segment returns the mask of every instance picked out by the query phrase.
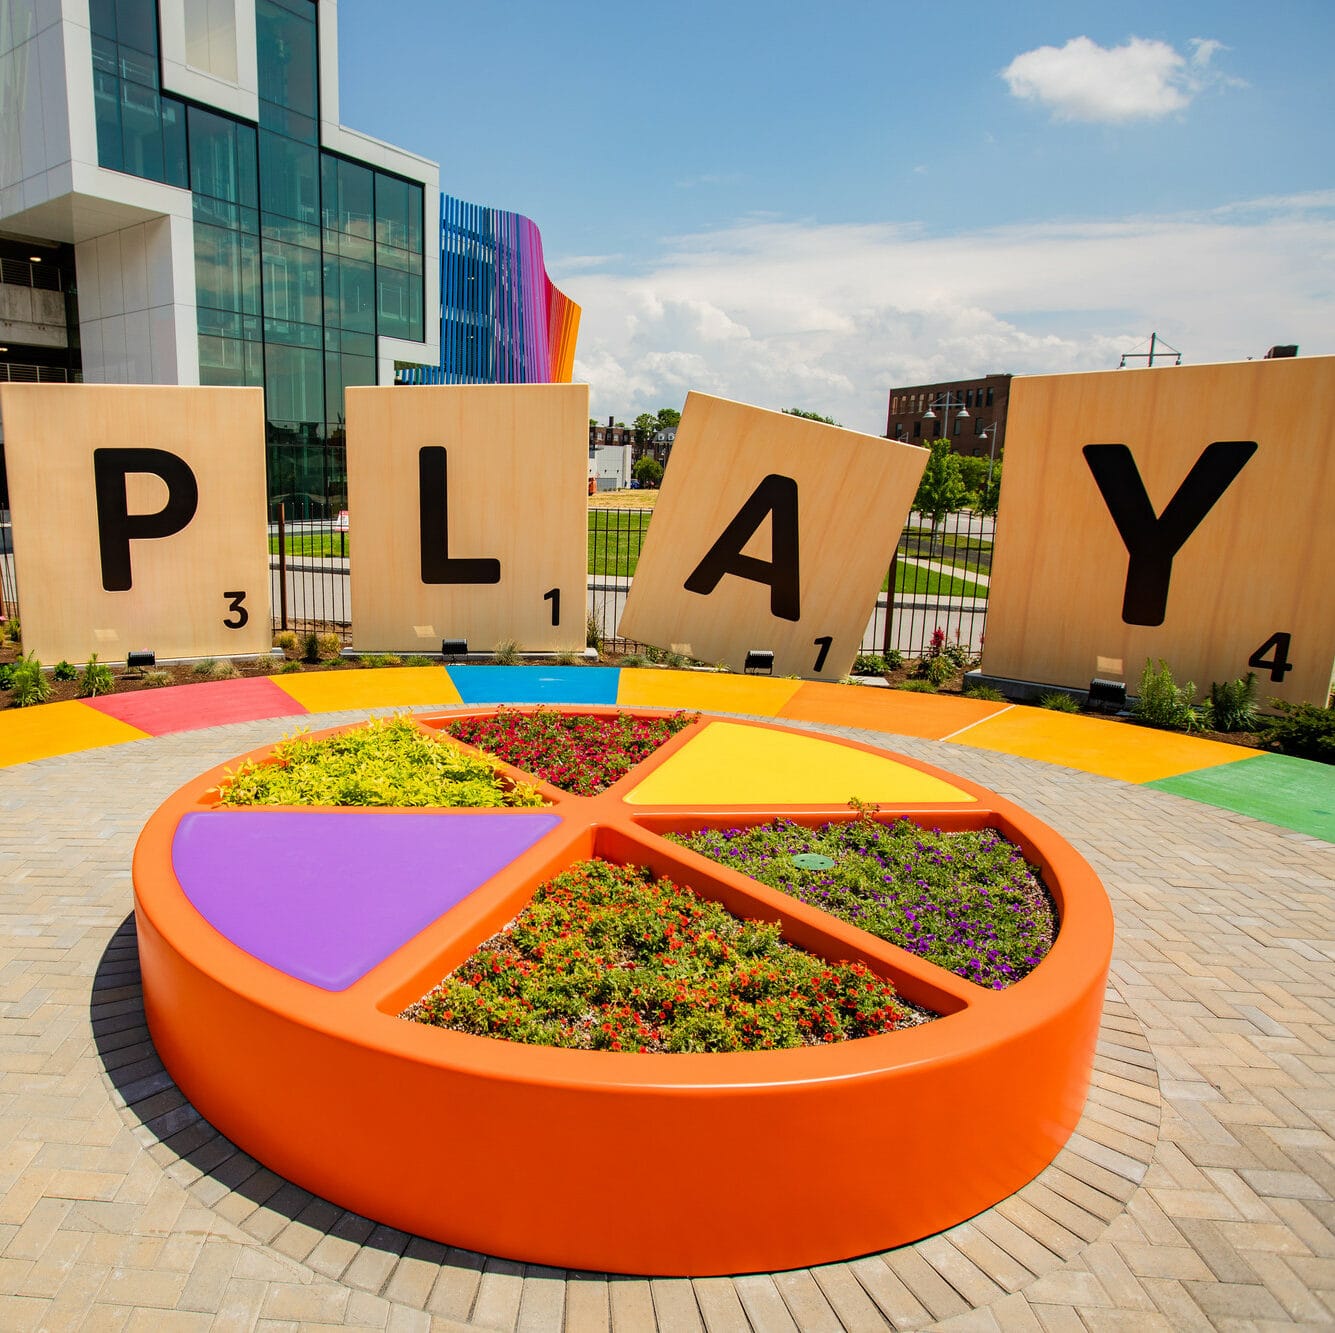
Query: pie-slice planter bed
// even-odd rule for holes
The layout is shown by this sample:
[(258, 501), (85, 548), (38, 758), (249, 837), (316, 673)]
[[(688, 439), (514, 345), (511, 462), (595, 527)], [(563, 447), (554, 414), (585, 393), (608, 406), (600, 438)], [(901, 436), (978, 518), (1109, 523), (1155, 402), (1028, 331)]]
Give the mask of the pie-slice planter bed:
[[(878, 749), (760, 724), (704, 719), (691, 724), (604, 793), (577, 798), (535, 781), (548, 806), (487, 811), (220, 809), (215, 792), (226, 769), (205, 773), (168, 799), (144, 829), (134, 860), (136, 911), (148, 1025), (166, 1067), (203, 1116), (262, 1163), (315, 1193), (376, 1220), (453, 1245), (567, 1269), (699, 1276), (809, 1266), (900, 1245), (950, 1227), (1016, 1191), (1050, 1162), (1077, 1124), (1087, 1093), (1112, 943), (1112, 911), (1092, 869), (1061, 837), (1016, 805), (943, 771)], [(640, 1054), (531, 1046), (406, 1022), (400, 1015), (519, 913), (539, 883), (589, 857), (648, 867), (743, 916), (779, 922), (786, 941), (832, 960), (859, 961), (937, 1019), (876, 1037), (792, 1049), (720, 1054)], [(1040, 870), (1061, 924), (1051, 951), (1028, 976), (1003, 991), (988, 990), (658, 836), (663, 832), (764, 823), (777, 814), (809, 826), (854, 816), (845, 803), (852, 794), (877, 805), (882, 821), (906, 816), (928, 829), (996, 828)], [(698, 758), (755, 750), (791, 758), (791, 779), (737, 768), (735, 802), (689, 800)], [(461, 714), (417, 720), (434, 735)]]

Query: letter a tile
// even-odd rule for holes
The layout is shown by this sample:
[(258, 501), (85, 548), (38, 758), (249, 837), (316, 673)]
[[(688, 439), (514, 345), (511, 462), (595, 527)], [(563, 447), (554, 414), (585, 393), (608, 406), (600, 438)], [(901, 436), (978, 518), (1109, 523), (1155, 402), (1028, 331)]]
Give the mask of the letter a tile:
[(773, 652), (773, 674), (838, 681), (852, 666), (925, 465), (925, 450), (797, 417), (692, 392), (688, 399), (619, 629), (620, 636), (742, 671), (749, 651)]

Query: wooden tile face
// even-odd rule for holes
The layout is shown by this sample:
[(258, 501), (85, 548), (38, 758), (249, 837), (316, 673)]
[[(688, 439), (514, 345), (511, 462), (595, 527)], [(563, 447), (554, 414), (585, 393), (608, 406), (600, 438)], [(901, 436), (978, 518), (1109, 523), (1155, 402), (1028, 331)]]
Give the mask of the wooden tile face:
[(271, 643), (270, 586), (266, 515), (263, 397), (260, 389), (103, 385), (0, 385), (24, 643), (41, 661), (123, 661), (128, 650), (150, 649), (162, 658), (267, 653)]
[(349, 389), (346, 399), (354, 647), (369, 651), (439, 652), (442, 638), (466, 638), (471, 650), (486, 651), (510, 639), (526, 650), (581, 650), (585, 641), (587, 536), (587, 385), (502, 385)]
[(1212, 683), (1256, 672), (1259, 697), (1324, 703), (1335, 656), (1335, 602), (1323, 572), (1335, 565), (1335, 526), (1329, 517), (1335, 470), (1330, 404), (1335, 400), (1335, 356), (1021, 378), (1012, 383), (1003, 489), (992, 574), (983, 670), (989, 674), (1085, 688), (1094, 676), (1121, 678), (1134, 693), (1147, 658), (1167, 661), (1179, 683), (1191, 681), (1205, 694)]
[(663, 485), (620, 624), (623, 636), (742, 670), (749, 649), (774, 651), (774, 674), (836, 681), (850, 670), (926, 462), (926, 450), (696, 393), (689, 394)]

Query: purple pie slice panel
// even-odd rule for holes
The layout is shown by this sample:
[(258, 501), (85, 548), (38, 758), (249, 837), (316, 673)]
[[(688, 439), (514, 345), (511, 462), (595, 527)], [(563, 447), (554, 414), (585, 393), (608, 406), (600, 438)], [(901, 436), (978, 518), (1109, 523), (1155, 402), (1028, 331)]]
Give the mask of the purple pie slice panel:
[(538, 841), (560, 823), (557, 815), (509, 813), (503, 815), (229, 811), (185, 814), (175, 831), (172, 853), (175, 875), (189, 901), (206, 921), (239, 948), (287, 975), (330, 991), (346, 989)]

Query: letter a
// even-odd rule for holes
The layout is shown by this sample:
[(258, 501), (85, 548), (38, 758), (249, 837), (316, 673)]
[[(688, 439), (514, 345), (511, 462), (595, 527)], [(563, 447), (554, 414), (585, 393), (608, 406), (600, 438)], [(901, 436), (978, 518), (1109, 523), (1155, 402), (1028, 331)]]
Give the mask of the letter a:
[[(772, 473), (763, 479), (683, 585), (686, 590), (706, 595), (712, 593), (725, 573), (764, 584), (770, 587), (770, 609), (773, 616), (795, 622), (800, 619), (798, 488), (795, 479)], [(745, 546), (768, 516), (772, 519), (771, 561), (741, 554)]]
[(494, 558), (451, 558), (448, 553), (448, 513), (447, 450), (439, 446), (427, 446), (419, 449), (419, 516), (421, 576), (423, 584), (498, 584), (501, 579), (500, 561)]
[(1122, 618), (1129, 625), (1159, 626), (1164, 623), (1173, 558), (1258, 449), (1255, 441), (1218, 441), (1210, 444), (1202, 453), (1160, 516), (1156, 517), (1130, 448), (1123, 444), (1090, 444), (1082, 452), (1129, 554)]

